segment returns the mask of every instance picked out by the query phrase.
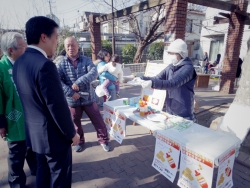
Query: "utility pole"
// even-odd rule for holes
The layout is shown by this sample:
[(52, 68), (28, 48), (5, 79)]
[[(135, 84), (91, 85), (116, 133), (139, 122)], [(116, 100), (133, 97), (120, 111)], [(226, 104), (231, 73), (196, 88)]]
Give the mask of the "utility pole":
[(114, 29), (114, 11), (113, 0), (111, 0), (112, 2), (112, 55), (116, 54), (115, 53), (115, 44)]
[(50, 13), (50, 18), (53, 19), (52, 10), (51, 6), (51, 2), (49, 0)]

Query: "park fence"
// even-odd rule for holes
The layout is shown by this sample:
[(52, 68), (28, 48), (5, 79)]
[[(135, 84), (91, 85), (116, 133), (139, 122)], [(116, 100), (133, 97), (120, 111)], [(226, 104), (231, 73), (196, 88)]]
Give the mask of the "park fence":
[(122, 68), (126, 68), (129, 67), (131, 71), (132, 74), (143, 73), (144, 73), (146, 69), (147, 63), (134, 63), (132, 64), (122, 64)]

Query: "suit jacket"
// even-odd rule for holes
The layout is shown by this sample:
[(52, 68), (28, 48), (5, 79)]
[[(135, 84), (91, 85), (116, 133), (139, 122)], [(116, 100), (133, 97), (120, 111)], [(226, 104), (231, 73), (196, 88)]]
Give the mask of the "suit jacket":
[(27, 48), (24, 54), (19, 57), (15, 63), (13, 69), (13, 78), (24, 109), (25, 121), (26, 139), (27, 145), (32, 147), (33, 151), (40, 154), (47, 154), (61, 151), (70, 146), (71, 140), (75, 135), (76, 133), (68, 107), (62, 88), (55, 64), (46, 58), (42, 53), (35, 49), (31, 48)]

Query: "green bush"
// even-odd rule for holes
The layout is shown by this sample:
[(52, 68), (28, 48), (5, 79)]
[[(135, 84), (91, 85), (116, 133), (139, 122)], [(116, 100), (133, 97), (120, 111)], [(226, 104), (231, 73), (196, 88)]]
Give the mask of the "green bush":
[(137, 49), (134, 45), (130, 44), (128, 44), (122, 47), (122, 62), (126, 64), (133, 63), (133, 60), (136, 53)]
[(163, 59), (164, 43), (165, 42), (155, 42), (151, 44), (150, 45), (148, 49), (148, 56), (147, 54), (148, 58), (149, 58), (153, 60), (161, 60)]
[[(106, 40), (102, 40), (101, 42), (102, 44), (102, 48), (103, 48), (107, 49), (110, 53), (111, 56), (112, 54), (112, 45), (110, 41)], [(86, 56), (92, 58), (92, 54), (91, 43), (89, 47), (85, 52), (84, 52)]]
[(101, 42), (102, 44), (102, 48), (103, 48), (107, 49), (110, 53), (111, 56), (112, 52), (112, 45), (110, 41), (106, 40), (102, 40)]

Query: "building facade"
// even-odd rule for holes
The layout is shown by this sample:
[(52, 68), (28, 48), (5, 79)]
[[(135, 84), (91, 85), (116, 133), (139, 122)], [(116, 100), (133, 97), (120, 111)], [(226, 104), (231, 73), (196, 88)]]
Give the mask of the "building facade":
[[(227, 37), (228, 35), (228, 29), (229, 25), (228, 23), (220, 24), (214, 24), (214, 17), (219, 15), (220, 12), (226, 13), (230, 13), (228, 12), (217, 9), (212, 8), (208, 8), (206, 11), (206, 17), (203, 23), (203, 27), (201, 33), (201, 44), (200, 42), (202, 53), (207, 52), (209, 57), (209, 61), (212, 62), (216, 59), (217, 54), (221, 54), (221, 59), (220, 64), (222, 64), (225, 51)], [(245, 24), (244, 30), (240, 52), (240, 58), (244, 59), (247, 53), (247, 42), (250, 36), (250, 26), (246, 25)], [(250, 6), (249, 4), (247, 11), (248, 13), (250, 10)]]

